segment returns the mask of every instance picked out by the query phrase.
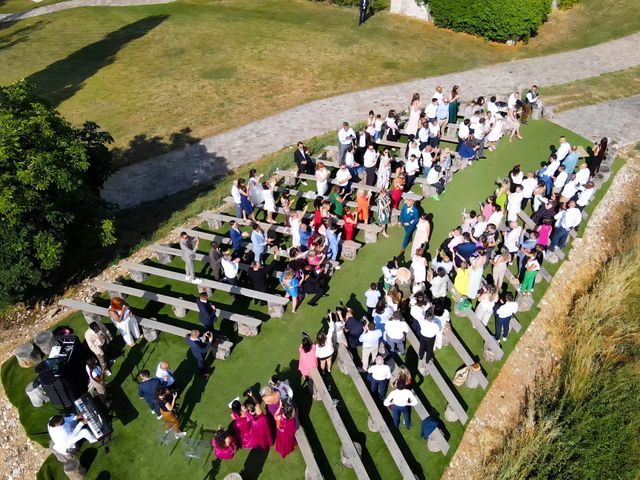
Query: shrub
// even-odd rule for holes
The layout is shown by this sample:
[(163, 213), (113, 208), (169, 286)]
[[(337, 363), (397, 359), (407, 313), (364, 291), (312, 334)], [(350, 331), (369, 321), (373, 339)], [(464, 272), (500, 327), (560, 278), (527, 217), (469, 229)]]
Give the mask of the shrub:
[(505, 42), (509, 40), (522, 40), (527, 41), (531, 35), (535, 33), (550, 11), (551, 5), (551, 0), (482, 0), (470, 2), (463, 2), (459, 0), (429, 0), (428, 3), (434, 22), (437, 26), (481, 36), (494, 41)]
[[(380, 11), (389, 8), (389, 0), (370, 0), (369, 4), (372, 11)], [(336, 5), (359, 8), (360, 0), (329, 0), (330, 4), (331, 3)], [(322, 0), (314, 0), (317, 1), (324, 1)]]
[(572, 7), (576, 5), (582, 1), (580, 0), (558, 0), (558, 7), (563, 9), (567, 9)]

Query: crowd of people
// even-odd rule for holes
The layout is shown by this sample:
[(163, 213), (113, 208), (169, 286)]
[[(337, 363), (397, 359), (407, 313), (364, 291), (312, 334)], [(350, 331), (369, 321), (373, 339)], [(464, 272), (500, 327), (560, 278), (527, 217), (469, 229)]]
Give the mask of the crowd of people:
[[(460, 223), (435, 249), (431, 247), (432, 216), (421, 207), (418, 197), (406, 195), (421, 176), (441, 194), (451, 178), (456, 157), (472, 162), (484, 159), (484, 150), (493, 150), (501, 136), (521, 138), (519, 129), (539, 102), (535, 85), (522, 98), (516, 89), (505, 102), (479, 97), (462, 109), (458, 85), (447, 96), (439, 86), (424, 109), (418, 94), (414, 94), (405, 120), (391, 110), (384, 120), (371, 111), (357, 134), (346, 122), (338, 133), (338, 167), (332, 172), (300, 142), (293, 154), (298, 173), (315, 176), (316, 199), (298, 210), (291, 193), (251, 169), (248, 181), (236, 179), (231, 190), (237, 219), (229, 223), (229, 243), (211, 242), (204, 272), (215, 280), (237, 286), (241, 272), (247, 285), (258, 292), (275, 293), (278, 284), (290, 300), (293, 314), (308, 294), (311, 307), (327, 294), (343, 241), (353, 240), (358, 224), (376, 223), (385, 237), (393, 210), (398, 210), (398, 225), (405, 230), (398, 254), (381, 267), (382, 283), (373, 282), (362, 295), (364, 316), (343, 305), (329, 312), (327, 322), (314, 339), (305, 333), (299, 348), (299, 372), (307, 380), (313, 367), (323, 374), (330, 373), (339, 344), (345, 347), (367, 379), (372, 393), (391, 409), (394, 424), (410, 427), (409, 408), (419, 402), (411, 389), (413, 376), (401, 363), (392, 372), (385, 360), (393, 353), (398, 360), (405, 354), (407, 334), (412, 330), (419, 340), (419, 360), (429, 363), (442, 345), (451, 310), (471, 308), (485, 327), (494, 317), (494, 335), (497, 341), (508, 341), (510, 320), (518, 310), (518, 298), (533, 295), (536, 279), (548, 253), (564, 247), (571, 232), (581, 224), (582, 212), (595, 194), (593, 179), (607, 153), (607, 138), (595, 144), (590, 158), (583, 164), (578, 149), (563, 138), (538, 171), (524, 171), (516, 164), (478, 208), (463, 211)], [(297, 415), (289, 385), (274, 376), (259, 394), (247, 389), (244, 402), (237, 398), (230, 403), (231, 426), (218, 428), (211, 443), (217, 459), (231, 459), (239, 448), (275, 449), (283, 458), (294, 449)], [(139, 372), (139, 396), (177, 438), (184, 436), (177, 413), (179, 393), (168, 362), (159, 362), (154, 375), (146, 369)], [(213, 343), (217, 310), (204, 291), (196, 298), (202, 329), (195, 329), (184, 338), (203, 378), (210, 374), (205, 361)], [(90, 389), (107, 402), (105, 378), (110, 375), (110, 361), (104, 352), (112, 337), (103, 324), (94, 321), (84, 337), (95, 358), (86, 363)], [(48, 424), (60, 451), (66, 451), (81, 438), (94, 441), (81, 419), (56, 416)], [(107, 313), (128, 347), (141, 337), (139, 326), (123, 298), (114, 297)], [(199, 285), (194, 264), (199, 240), (182, 231), (179, 242), (187, 280)], [(263, 209), (265, 222), (275, 225), (277, 216), (283, 214), (286, 235), (262, 227), (256, 218), (257, 209)], [(451, 123), (457, 123), (455, 147), (440, 148)], [(384, 142), (396, 142), (406, 134), (406, 148), (396, 157)], [(267, 253), (286, 259), (281, 271), (276, 271), (276, 262), (265, 263)], [(511, 290), (507, 270), (514, 264), (519, 288)], [(535, 228), (522, 227), (522, 213), (529, 214)], [(421, 430), (426, 439), (435, 426), (427, 422)], [(354, 196), (353, 183), (376, 187), (375, 192), (356, 185)], [(249, 220), (251, 233), (240, 229)]]

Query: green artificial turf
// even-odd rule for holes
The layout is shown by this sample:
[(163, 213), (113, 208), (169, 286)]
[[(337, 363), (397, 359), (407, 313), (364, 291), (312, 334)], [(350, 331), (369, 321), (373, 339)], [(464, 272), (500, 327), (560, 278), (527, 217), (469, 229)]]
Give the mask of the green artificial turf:
[[(82, 451), (82, 463), (89, 466), (88, 479), (153, 478), (222, 478), (230, 472), (240, 472), (245, 479), (304, 478), (304, 462), (298, 450), (282, 461), (272, 449), (268, 455), (240, 450), (233, 460), (220, 464), (209, 457), (189, 460), (183, 455), (184, 440), (169, 445), (159, 446), (163, 428), (136, 394), (135, 372), (145, 367), (153, 370), (160, 360), (169, 360), (182, 391), (181, 410), (189, 436), (209, 441), (215, 427), (229, 424), (228, 402), (249, 386), (263, 383), (276, 371), (289, 378), (294, 387), (301, 421), (326, 479), (352, 479), (355, 474), (339, 464), (340, 443), (321, 403), (312, 403), (307, 392), (301, 389), (296, 367), (297, 350), (302, 330), (314, 335), (322, 325), (324, 313), (342, 301), (362, 313), (363, 294), (370, 282), (380, 279), (382, 265), (399, 251), (402, 229), (390, 228), (391, 237), (362, 247), (355, 262), (348, 262), (332, 277), (330, 295), (322, 299), (316, 308), (304, 305), (294, 317), (288, 313), (282, 318), (267, 319), (265, 308), (240, 299), (232, 303), (228, 295), (216, 291), (213, 299), (222, 308), (256, 316), (266, 320), (258, 337), (237, 337), (228, 322), (222, 322), (221, 329), (236, 343), (228, 361), (214, 361), (214, 374), (206, 384), (194, 376), (196, 368), (182, 339), (162, 334), (158, 343), (137, 345), (125, 358), (119, 357), (110, 380), (114, 398), (114, 438), (109, 444), (110, 453), (85, 445)], [(496, 152), (486, 154), (488, 158), (455, 175), (439, 203), (430, 199), (422, 202), (426, 211), (433, 214), (434, 224), (430, 252), (434, 251), (451, 229), (458, 225), (463, 208), (472, 209), (492, 191), (495, 180), (504, 175), (518, 162), (526, 170), (535, 168), (548, 157), (550, 145), (556, 144), (559, 135), (566, 135), (570, 142), (588, 146), (588, 141), (550, 122), (533, 121), (522, 129), (525, 140), (510, 143), (504, 139)], [(338, 408), (353, 439), (363, 445), (363, 461), (372, 478), (383, 480), (401, 478), (379, 434), (369, 432), (367, 426), (368, 413), (351, 380), (334, 368), (329, 383), (333, 397), (339, 399)], [(422, 478), (439, 478), (456, 450), (465, 427), (458, 422), (442, 424), (451, 447), (448, 456), (429, 452), (419, 434), (419, 424), (414, 413), (414, 427), (408, 431), (402, 427), (398, 433), (401, 447)], [(53, 411), (50, 406), (33, 409), (23, 393), (24, 385), (34, 376), (31, 369), (21, 369), (13, 358), (2, 366), (2, 380), (10, 399), (19, 409), (22, 423), (30, 437), (43, 444), (46, 421)], [(480, 361), (490, 381), (494, 379), (522, 333), (510, 336), (502, 361), (491, 364), (481, 358), (483, 342), (466, 318), (452, 317), (453, 328), (471, 354)], [(130, 297), (128, 301), (135, 313), (185, 327), (199, 324), (193, 312), (183, 319), (174, 318), (169, 308)], [(446, 407), (446, 401), (431, 379), (417, 376), (416, 380), (430, 413), (441, 418)], [(151, 276), (146, 283), (146, 288), (185, 298), (195, 298), (196, 286)], [(437, 362), (445, 377), (451, 378), (462, 363), (451, 346), (436, 352)], [(484, 394), (484, 390), (461, 387), (457, 392), (471, 419)], [(63, 479), (60, 466), (50, 458), (40, 472), (39, 479)], [(65, 321), (82, 334), (86, 326), (80, 314), (74, 314)], [(537, 313), (536, 308), (516, 315), (525, 329)], [(416, 354), (410, 349), (405, 362), (416, 373)], [(548, 284), (542, 283), (535, 288), (536, 301), (544, 294)], [(182, 270), (180, 259), (165, 267)], [(117, 337), (116, 351), (122, 348), (122, 339)], [(558, 268), (547, 263), (546, 268), (553, 272)], [(105, 296), (95, 302), (106, 304)], [(516, 401), (506, 396), (504, 401)], [(201, 250), (208, 248), (204, 241)]]

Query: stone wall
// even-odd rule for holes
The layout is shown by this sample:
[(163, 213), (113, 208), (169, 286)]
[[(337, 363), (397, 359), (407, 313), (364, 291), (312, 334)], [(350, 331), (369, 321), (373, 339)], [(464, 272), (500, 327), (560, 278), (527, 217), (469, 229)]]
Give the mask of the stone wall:
[(433, 22), (427, 5), (423, 3), (419, 3), (415, 0), (391, 0), (390, 12), (419, 19), (424, 21)]

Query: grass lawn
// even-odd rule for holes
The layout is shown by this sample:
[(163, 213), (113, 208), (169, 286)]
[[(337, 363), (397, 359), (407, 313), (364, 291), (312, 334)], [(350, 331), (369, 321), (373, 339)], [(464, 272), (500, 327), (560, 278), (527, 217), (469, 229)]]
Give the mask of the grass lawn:
[(541, 92), (546, 103), (553, 104), (556, 111), (561, 111), (583, 106), (590, 105), (640, 94), (640, 66), (568, 83), (546, 87), (542, 87)]
[[(355, 28), (357, 11), (308, 0), (224, 0), (192, 0), (163, 5), (122, 8), (90, 8), (76, 9), (27, 20), (0, 29), (0, 84), (5, 84), (26, 77), (74, 123), (93, 119), (115, 136), (117, 148), (124, 149), (122, 163), (138, 161), (191, 140), (202, 138), (311, 100), (388, 83), (472, 68), (485, 64), (587, 46), (636, 31), (640, 26), (640, 2), (625, 0), (588, 0), (567, 12), (553, 12), (550, 22), (530, 44), (510, 47), (490, 43), (471, 36), (438, 29), (429, 24), (382, 12), (372, 17), (362, 29)], [(126, 151), (132, 140), (137, 148)]]
[[(304, 469), (302, 457), (297, 451), (283, 461), (272, 451), (266, 456), (241, 450), (232, 461), (212, 465), (210, 457), (191, 461), (183, 456), (183, 442), (159, 447), (162, 425), (147, 412), (146, 405), (137, 399), (133, 374), (143, 367), (153, 368), (162, 358), (171, 362), (182, 391), (182, 411), (190, 437), (209, 439), (217, 425), (229, 423), (226, 403), (252, 384), (262, 384), (275, 371), (280, 371), (294, 383), (302, 421), (326, 479), (352, 479), (354, 474), (339, 464), (339, 442), (321, 403), (312, 403), (300, 388), (296, 369), (297, 349), (301, 330), (314, 334), (321, 326), (323, 313), (341, 300), (361, 311), (362, 294), (370, 282), (381, 277), (380, 267), (398, 251), (402, 236), (400, 228), (392, 228), (390, 238), (361, 248), (355, 263), (345, 263), (332, 279), (330, 295), (315, 308), (303, 306), (296, 316), (286, 315), (281, 319), (268, 319), (257, 337), (237, 338), (227, 323), (220, 327), (236, 344), (229, 361), (214, 363), (215, 373), (206, 385), (194, 376), (195, 366), (187, 354), (182, 340), (162, 334), (159, 343), (138, 345), (124, 358), (119, 356), (111, 382), (115, 400), (114, 438), (108, 454), (89, 446), (82, 451), (83, 464), (90, 465), (88, 479), (167, 478), (180, 475), (190, 478), (222, 478), (230, 472), (242, 472), (243, 478), (280, 478), (285, 470), (288, 478), (302, 478)], [(422, 206), (435, 217), (431, 252), (457, 223), (463, 208), (471, 209), (491, 191), (493, 182), (518, 162), (526, 169), (537, 167), (548, 155), (549, 148), (562, 133), (573, 143), (588, 145), (588, 141), (547, 121), (534, 121), (522, 129), (525, 140), (509, 144), (504, 142), (487, 159), (456, 175), (439, 202), (426, 200)], [(332, 374), (332, 396), (340, 398), (339, 409), (353, 439), (364, 445), (364, 462), (373, 479), (397, 479), (399, 475), (380, 436), (367, 430), (367, 412), (351, 380), (336, 368)], [(401, 447), (422, 478), (438, 478), (451, 458), (464, 432), (463, 425), (446, 423), (444, 427), (452, 450), (447, 456), (428, 452), (417, 427), (400, 431)], [(10, 400), (18, 406), (23, 424), (29, 435), (37, 441), (45, 441), (45, 423), (53, 410), (49, 407), (33, 409), (23, 394), (24, 384), (33, 377), (32, 371), (21, 369), (12, 358), (2, 366), (2, 380)], [(490, 364), (481, 359), (482, 341), (466, 319), (453, 317), (453, 327), (469, 351), (480, 360), (490, 380), (495, 377), (503, 362)], [(197, 324), (197, 316), (191, 312), (185, 319), (175, 319), (168, 308), (131, 298), (129, 302), (136, 313), (182, 326)], [(151, 276), (147, 282), (148, 289), (186, 298), (195, 296), (195, 287)], [(441, 416), (447, 404), (430, 378), (417, 377), (417, 382), (433, 414)], [(265, 309), (239, 300), (232, 303), (226, 295), (216, 292), (213, 300), (223, 308), (266, 318)], [(451, 378), (461, 363), (451, 347), (436, 352), (438, 364), (445, 375)], [(484, 391), (461, 388), (459, 394), (471, 418), (483, 395)], [(39, 479), (63, 479), (59, 465), (50, 458), (40, 472)], [(80, 333), (87, 327), (80, 314), (74, 314), (66, 320)], [(537, 313), (533, 310), (517, 316), (525, 328)], [(416, 355), (410, 350), (407, 357), (408, 366), (416, 373)], [(506, 359), (519, 337), (514, 335), (505, 345)], [(535, 291), (538, 300), (548, 285), (541, 283)], [(175, 261), (169, 268), (182, 269), (181, 262)], [(554, 265), (546, 265), (553, 273)]]

